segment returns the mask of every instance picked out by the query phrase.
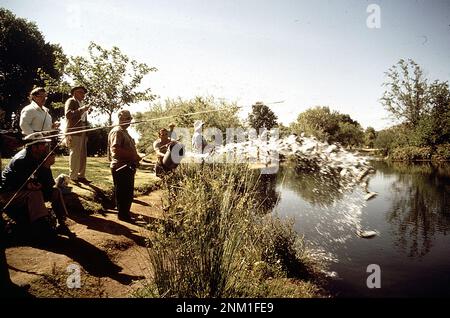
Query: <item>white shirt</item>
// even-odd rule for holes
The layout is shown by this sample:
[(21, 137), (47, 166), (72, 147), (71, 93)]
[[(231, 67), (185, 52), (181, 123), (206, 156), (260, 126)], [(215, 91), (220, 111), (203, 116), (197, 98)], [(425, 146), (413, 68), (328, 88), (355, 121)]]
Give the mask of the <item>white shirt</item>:
[(31, 103), (22, 109), (20, 117), (20, 127), (24, 135), (28, 135), (35, 132), (40, 131), (48, 131), (52, 129), (52, 117), (48, 112), (48, 108), (44, 107), (39, 107), (33, 100)]

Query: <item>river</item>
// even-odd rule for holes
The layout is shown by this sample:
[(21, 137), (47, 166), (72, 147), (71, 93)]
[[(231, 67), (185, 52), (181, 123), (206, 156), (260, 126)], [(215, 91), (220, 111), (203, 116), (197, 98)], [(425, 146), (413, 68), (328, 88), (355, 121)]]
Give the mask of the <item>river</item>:
[[(368, 189), (379, 194), (367, 202), (364, 198), (365, 194), (363, 187), (358, 186), (349, 191), (342, 188), (337, 181), (311, 174), (296, 172), (293, 167), (285, 166), (281, 168), (276, 178), (272, 195), (277, 198), (273, 212), (283, 218), (294, 218), (296, 231), (304, 236), (310, 246), (330, 256), (333, 260), (329, 265), (329, 271), (333, 273), (334, 278), (330, 279), (329, 289), (336, 297), (429, 297), (450, 296), (450, 164), (435, 165), (429, 164), (389, 164), (382, 162), (372, 162), (376, 171), (369, 180)], [(379, 266), (380, 288), (367, 288), (367, 278), (375, 272), (366, 270), (371, 263)], [(376, 237), (367, 240), (356, 235), (357, 230), (373, 230), (379, 232)]]

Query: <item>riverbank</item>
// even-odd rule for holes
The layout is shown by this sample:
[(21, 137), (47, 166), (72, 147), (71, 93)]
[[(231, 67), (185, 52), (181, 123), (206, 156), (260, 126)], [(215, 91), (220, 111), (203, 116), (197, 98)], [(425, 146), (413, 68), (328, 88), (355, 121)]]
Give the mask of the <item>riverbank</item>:
[(411, 146), (399, 147), (392, 150), (387, 159), (392, 161), (413, 162), (446, 162), (450, 161), (450, 144), (444, 144), (442, 145), (437, 145), (435, 148), (431, 147), (421, 147)]
[[(263, 206), (256, 196), (264, 197), (264, 193), (254, 189), (256, 184), (238, 177), (252, 173), (242, 168), (229, 172), (221, 166), (207, 175), (198, 168), (188, 167), (171, 182), (158, 180), (146, 166), (138, 170), (136, 185), (144, 195), (138, 195), (134, 201), (131, 210), (138, 224), (131, 224), (119, 221), (111, 203), (111, 184), (109, 169), (104, 158), (88, 159), (88, 178), (95, 181), (90, 185), (72, 185), (72, 194), (68, 194), (69, 226), (79, 237), (72, 241), (62, 238), (54, 245), (43, 247), (25, 245), (10, 246), (6, 252), (12, 280), (19, 284), (31, 284), (30, 293), (38, 297), (261, 297), (324, 297), (328, 295), (322, 287), (324, 265), (312, 255), (289, 225), (276, 219), (260, 214)], [(79, 266), (81, 277), (81, 288), (67, 288), (67, 280), (71, 273), (69, 265)], [(177, 288), (178, 294), (169, 293), (164, 288), (175, 281), (179, 272), (183, 273), (183, 281), (187, 284), (184, 292), (189, 294), (180, 294), (182, 285)], [(67, 158), (59, 157), (54, 167), (54, 176), (67, 170)], [(229, 176), (226, 180), (220, 176)]]

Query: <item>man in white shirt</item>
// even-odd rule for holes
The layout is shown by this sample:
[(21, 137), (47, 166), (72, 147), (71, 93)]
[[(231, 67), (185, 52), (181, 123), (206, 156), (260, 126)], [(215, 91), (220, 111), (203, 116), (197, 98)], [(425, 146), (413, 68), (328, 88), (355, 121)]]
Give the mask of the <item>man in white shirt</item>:
[(48, 111), (50, 110), (44, 106), (47, 96), (45, 89), (41, 87), (37, 87), (31, 91), (29, 96), (31, 103), (22, 109), (20, 116), (20, 127), (24, 135), (28, 135), (36, 132), (40, 132), (49, 131), (53, 128), (52, 123), (52, 118)]

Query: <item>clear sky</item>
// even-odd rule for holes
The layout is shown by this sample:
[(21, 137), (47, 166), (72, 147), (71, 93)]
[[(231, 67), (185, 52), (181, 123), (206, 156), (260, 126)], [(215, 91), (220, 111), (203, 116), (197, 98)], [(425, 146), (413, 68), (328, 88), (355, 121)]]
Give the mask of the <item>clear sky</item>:
[[(230, 101), (236, 101), (248, 111), (254, 102), (263, 101), (269, 105), (284, 124), (294, 121), (299, 113), (312, 106), (323, 105), (350, 115), (365, 127), (372, 126), (378, 129), (389, 126), (391, 122), (379, 101), (383, 92), (384, 72), (401, 58), (411, 58), (421, 65), (429, 79), (450, 80), (450, 0), (436, 0), (421, 1), (405, 0), (378, 1), (350, 0), (307, 1), (293, 0), (187, 0), (103, 1), (91, 0), (81, 1), (59, 0), (0, 0), (0, 6), (9, 9), (18, 16), (35, 22), (48, 42), (61, 44), (66, 55), (86, 55), (89, 42), (93, 41), (106, 48), (117, 46), (130, 57), (158, 68), (158, 72), (150, 74), (145, 81), (161, 99), (178, 97), (191, 98), (197, 95), (210, 95)], [(366, 21), (373, 17), (374, 11), (366, 12), (370, 4), (378, 4), (380, 11), (380, 28), (369, 28)], [(285, 103), (269, 104), (278, 100)]]

